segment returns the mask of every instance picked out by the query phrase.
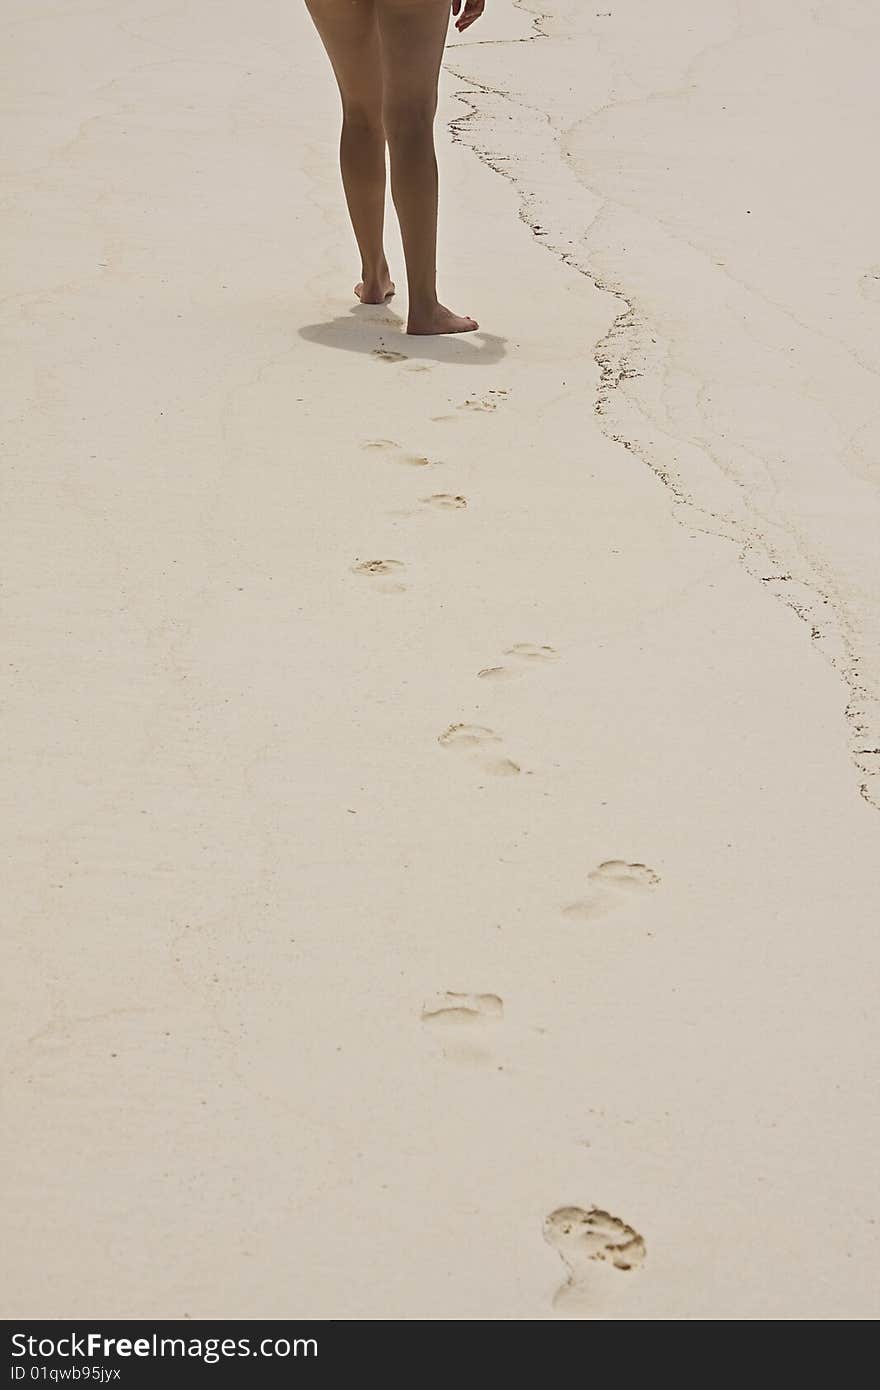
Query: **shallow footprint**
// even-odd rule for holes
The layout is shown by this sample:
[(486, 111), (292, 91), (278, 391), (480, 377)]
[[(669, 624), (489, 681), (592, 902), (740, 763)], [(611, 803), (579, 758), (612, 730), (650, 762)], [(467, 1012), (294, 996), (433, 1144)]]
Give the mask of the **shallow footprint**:
[(484, 770), (494, 776), (518, 776), (521, 772), (521, 767), (512, 759), (506, 758), (485, 761), (483, 765)]
[(506, 389), (494, 389), (487, 392), (484, 396), (475, 398), (468, 398), (459, 405), (458, 409), (463, 410), (481, 412), (492, 412), (498, 409), (498, 405), (502, 403), (509, 393)]
[(496, 681), (520, 679), (530, 664), (551, 662), (558, 659), (558, 653), (552, 646), (527, 643), (518, 643), (505, 650), (505, 655), (515, 659), (511, 666), (497, 665), (483, 668), (477, 672), (478, 678)]
[(401, 464), (413, 467), (426, 467), (435, 466), (437, 461), (423, 455), (405, 454), (400, 457), (399, 461)]
[(500, 996), (493, 994), (471, 994), (446, 991), (424, 1006), (421, 1013), (421, 1020), (433, 1030), (453, 1030), (453, 1037), (448, 1038), (443, 1048), (443, 1056), (448, 1060), (467, 1064), (492, 1062), (492, 1052), (480, 1039), (486, 1026), (499, 1023), (503, 1017), (503, 1002)]
[(362, 442), (361, 448), (365, 450), (374, 451), (384, 451), (397, 448), (399, 447), (396, 441), (385, 439), (375, 439)]
[(628, 863), (624, 861), (610, 860), (602, 863), (588, 875), (591, 881), (612, 883), (617, 886), (631, 890), (640, 891), (654, 887), (660, 882), (659, 874), (642, 863)]
[(423, 1007), (421, 1017), (424, 1022), (434, 1025), (447, 1026), (498, 1021), (503, 1015), (503, 1001), (500, 996), (493, 994), (471, 994), (449, 991), (445, 991), (429, 1004)]
[(372, 355), (378, 359), (386, 362), (393, 363), (408, 360), (406, 354), (380, 347), (372, 350)]
[(384, 592), (404, 592), (406, 586), (394, 580), (394, 576), (403, 573), (406, 568), (402, 561), (375, 559), (355, 562), (351, 567), (351, 572), (380, 582), (376, 585)]
[(875, 265), (868, 268), (860, 278), (859, 287), (860, 292), (866, 299), (880, 301), (880, 265)]
[(422, 503), (440, 510), (458, 510), (467, 508), (467, 501), (464, 496), (441, 493), (420, 499)]
[(563, 915), (573, 919), (592, 920), (605, 915), (621, 905), (626, 895), (637, 895), (650, 891), (660, 883), (660, 876), (645, 864), (614, 860), (609, 860), (602, 863), (587, 876), (594, 889), (584, 897), (563, 907)]
[(598, 1208), (561, 1207), (551, 1213), (544, 1222), (544, 1238), (560, 1255), (568, 1270), (567, 1278), (554, 1295), (553, 1306), (574, 1316), (589, 1315), (592, 1303), (591, 1268), (595, 1263), (606, 1264), (617, 1270), (630, 1273), (640, 1268), (646, 1256), (646, 1246), (643, 1238), (634, 1228), (608, 1212)]
[(496, 666), (483, 668), (477, 672), (478, 678), (496, 681), (506, 681), (519, 679), (523, 673), (504, 666)]
[(559, 654), (552, 646), (546, 644), (537, 644), (525, 642), (515, 644), (506, 650), (504, 654), (535, 662), (546, 662), (558, 660)]
[(443, 746), (474, 747), (481, 747), (487, 744), (502, 742), (501, 738), (492, 730), (483, 726), (456, 723), (449, 726), (438, 738), (438, 742)]
[(405, 568), (403, 562), (392, 560), (381, 560), (377, 559), (357, 562), (351, 567), (354, 573), (370, 575), (387, 575), (392, 574)]
[[(442, 746), (480, 751), (488, 746), (502, 744), (502, 739), (494, 731), (483, 726), (458, 723), (450, 725), (437, 739)], [(510, 758), (503, 757), (484, 760), (481, 764), (484, 770), (494, 776), (515, 776), (521, 772), (520, 766)]]

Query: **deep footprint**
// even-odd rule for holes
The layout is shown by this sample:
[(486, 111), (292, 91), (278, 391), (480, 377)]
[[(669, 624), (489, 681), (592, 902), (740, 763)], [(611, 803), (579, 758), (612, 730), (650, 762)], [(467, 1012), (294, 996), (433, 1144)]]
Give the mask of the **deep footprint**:
[(560, 1207), (547, 1217), (544, 1224), (544, 1238), (559, 1254), (568, 1270), (566, 1281), (557, 1291), (553, 1301), (556, 1308), (573, 1313), (588, 1313), (591, 1300), (590, 1273), (592, 1265), (597, 1262), (610, 1265), (617, 1270), (630, 1273), (639, 1269), (647, 1256), (644, 1238), (631, 1226), (601, 1208)]

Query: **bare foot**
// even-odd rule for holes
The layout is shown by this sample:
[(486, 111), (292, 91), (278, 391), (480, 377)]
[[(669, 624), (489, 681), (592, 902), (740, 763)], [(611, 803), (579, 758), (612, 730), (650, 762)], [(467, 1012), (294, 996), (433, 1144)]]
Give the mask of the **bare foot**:
[(373, 278), (366, 278), (355, 286), (354, 291), (357, 298), (364, 304), (382, 304), (395, 293), (395, 285), (386, 269), (383, 273)]
[(462, 333), (476, 331), (480, 325), (470, 317), (456, 315), (443, 306), (438, 304), (424, 313), (410, 311), (406, 332), (410, 335), (432, 335)]

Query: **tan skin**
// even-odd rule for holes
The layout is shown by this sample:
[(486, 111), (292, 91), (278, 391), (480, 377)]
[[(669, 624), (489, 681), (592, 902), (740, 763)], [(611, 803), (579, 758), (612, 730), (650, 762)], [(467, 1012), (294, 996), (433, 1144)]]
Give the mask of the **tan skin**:
[(437, 213), (438, 190), (433, 131), (440, 68), (451, 12), (461, 33), (482, 15), (486, 0), (305, 0), (328, 54), (339, 86), (343, 110), (340, 161), (348, 209), (361, 256), (362, 278), (354, 292), (363, 303), (382, 303), (394, 293), (383, 244), (386, 142), (390, 159), (392, 194), (401, 229), (409, 292), (407, 333), (421, 335), (472, 332), (479, 326), (474, 319), (454, 313), (438, 302), (436, 285)]

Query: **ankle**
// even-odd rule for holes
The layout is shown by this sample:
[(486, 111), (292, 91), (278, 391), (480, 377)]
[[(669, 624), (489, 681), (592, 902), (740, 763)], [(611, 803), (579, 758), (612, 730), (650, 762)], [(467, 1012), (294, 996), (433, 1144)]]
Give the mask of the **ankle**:
[(387, 261), (383, 255), (382, 259), (377, 265), (366, 266), (362, 265), (362, 279), (365, 284), (372, 285), (379, 285), (385, 283), (390, 277), (390, 273)]
[(436, 313), (440, 306), (436, 291), (415, 293), (410, 289), (408, 295), (408, 311), (411, 318), (425, 319), (429, 318)]

